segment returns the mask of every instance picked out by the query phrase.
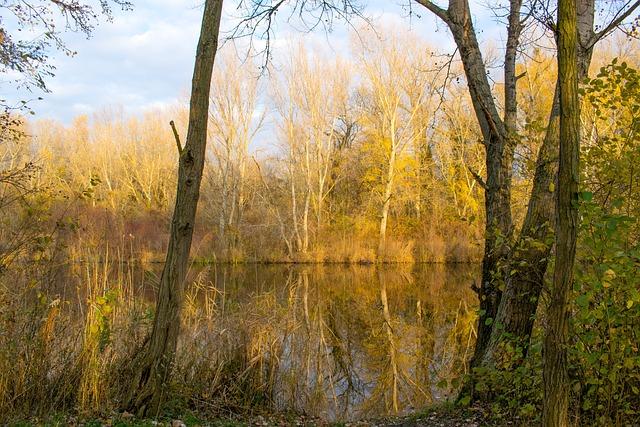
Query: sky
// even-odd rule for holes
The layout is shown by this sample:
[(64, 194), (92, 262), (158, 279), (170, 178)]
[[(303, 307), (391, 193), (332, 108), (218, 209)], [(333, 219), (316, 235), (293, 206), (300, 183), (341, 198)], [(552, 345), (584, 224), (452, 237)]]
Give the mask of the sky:
[[(56, 76), (47, 80), (51, 92), (26, 94), (6, 84), (1, 85), (2, 97), (12, 101), (42, 96), (43, 100), (30, 104), (37, 118), (49, 118), (69, 124), (76, 115), (91, 114), (106, 108), (122, 108), (126, 113), (139, 114), (152, 109), (174, 105), (187, 99), (203, 7), (202, 0), (134, 0), (133, 11), (115, 11), (113, 22), (101, 22), (89, 39), (80, 34), (69, 33), (65, 35), (69, 47), (78, 53), (71, 58), (55, 51), (50, 62), (56, 67)], [(398, 26), (409, 28), (420, 35), (430, 44), (445, 52), (453, 53), (453, 43), (445, 27), (426, 11), (414, 8), (422, 16), (409, 18), (405, 0), (375, 0), (366, 2), (364, 14), (377, 24), (384, 24), (386, 28)], [(281, 15), (274, 32), (273, 59), (286, 54), (291, 40), (301, 38), (306, 42), (341, 54), (348, 50), (350, 29), (342, 22), (336, 23), (330, 34), (321, 29), (301, 34), (299, 25), (287, 24)], [(493, 20), (489, 9), (481, 4), (474, 4), (473, 11), (478, 27), (484, 29), (480, 36), (481, 42), (501, 45), (499, 27)], [(237, 22), (236, 1), (227, 0), (223, 18), (222, 38)]]

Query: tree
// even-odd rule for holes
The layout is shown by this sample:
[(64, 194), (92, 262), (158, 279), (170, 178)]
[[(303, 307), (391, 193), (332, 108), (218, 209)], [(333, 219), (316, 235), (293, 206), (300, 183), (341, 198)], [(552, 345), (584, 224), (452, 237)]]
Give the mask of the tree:
[(504, 79), (505, 83), (504, 98), (504, 112), (501, 117), (489, 83), (488, 72), (484, 63), (473, 22), (468, 0), (450, 0), (446, 10), (429, 0), (416, 0), (445, 23), (451, 31), (461, 58), (473, 106), (481, 131), (485, 150), (486, 178), (481, 184), (485, 190), (485, 246), (482, 267), (482, 276), (480, 285), (477, 290), (480, 301), (480, 313), (478, 322), (478, 334), (472, 364), (477, 364), (483, 356), (491, 334), (492, 322), (496, 316), (502, 293), (500, 286), (500, 279), (503, 275), (513, 231), (511, 207), (511, 189), (513, 154), (516, 141), (517, 96), (516, 87), (516, 59), (520, 36), (525, 25), (521, 18), (522, 0), (511, 0), (508, 15), (507, 42), (505, 52)]
[[(0, 28), (0, 73), (11, 71), (16, 72), (22, 77), (15, 82), (28, 88), (36, 88), (47, 91), (45, 78), (53, 76), (55, 67), (48, 62), (50, 50), (54, 48), (68, 55), (76, 54), (66, 44), (58, 25), (59, 21), (64, 22), (64, 30), (80, 32), (89, 37), (97, 22), (99, 12), (110, 21), (112, 14), (111, 4), (115, 4), (125, 9), (131, 9), (132, 3), (126, 0), (101, 0), (95, 1), (61, 0), (5, 0), (0, 5), (0, 10), (6, 11), (8, 20), (13, 20), (17, 31), (9, 33), (1, 17), (0, 24), (5, 28)], [(39, 36), (21, 39), (16, 35), (23, 30), (31, 30)]]
[[(512, 243), (513, 227), (511, 215), (511, 187), (514, 150), (518, 140), (517, 117), (517, 81), (524, 75), (516, 73), (516, 60), (527, 18), (534, 17), (555, 32), (555, 25), (546, 8), (536, 8), (532, 3), (523, 18), (522, 0), (510, 0), (507, 15), (507, 38), (504, 61), (504, 114), (500, 117), (488, 80), (488, 71), (484, 64), (473, 24), (468, 0), (450, 0), (446, 10), (429, 0), (415, 0), (446, 23), (452, 33), (462, 61), (469, 90), (478, 122), (482, 132), (486, 155), (486, 182), (482, 182), (485, 192), (485, 246), (481, 286), (477, 289), (480, 300), (480, 311), (477, 342), (471, 365), (494, 365), (504, 336), (521, 341), (526, 350), (533, 325), (551, 248), (549, 237), (551, 232), (555, 172), (557, 168), (559, 97), (557, 89), (544, 141), (538, 154), (533, 187), (527, 209), (527, 214), (515, 244)], [(597, 33), (594, 28), (595, 0), (580, 0), (577, 5), (579, 38), (578, 67), (579, 77), (586, 78), (594, 45), (625, 21), (638, 6), (640, 2), (627, 3), (618, 9), (613, 8), (610, 21), (600, 24)]]
[[(487, 349), (482, 358), (482, 365), (493, 365), (499, 358), (501, 344), (506, 336), (523, 346), (525, 356), (533, 328), (536, 312), (544, 284), (544, 278), (551, 253), (553, 238), (555, 181), (558, 167), (558, 150), (560, 135), (560, 111), (559, 86), (556, 85), (553, 103), (546, 129), (546, 134), (537, 156), (533, 186), (527, 207), (527, 211), (518, 239), (511, 252), (509, 260), (509, 274), (505, 277), (504, 292), (494, 322), (500, 328), (493, 328)], [(596, 0), (577, 0), (578, 62), (578, 80), (582, 81), (587, 77), (595, 45), (623, 23), (640, 5), (640, 1), (624, 4), (616, 10), (617, 5), (610, 5), (612, 18), (602, 23), (596, 23), (595, 18)], [(548, 25), (556, 35), (556, 26), (543, 8), (543, 14), (537, 18)]]
[(223, 0), (206, 0), (196, 55), (192, 84), (187, 137), (183, 148), (176, 134), (176, 140), (179, 151), (179, 163), (176, 199), (171, 226), (169, 245), (160, 282), (152, 332), (143, 349), (138, 353), (133, 362), (131, 382), (128, 386), (126, 406), (140, 415), (148, 414), (158, 410), (162, 403), (174, 360), (180, 328), (180, 316), (184, 293), (184, 282), (186, 274), (205, 158), (211, 83), (214, 62), (217, 50)]
[(215, 175), (219, 189), (215, 203), (220, 205), (218, 212), (218, 237), (222, 250), (233, 257), (239, 245), (239, 228), (241, 224), (246, 200), (246, 179), (249, 145), (261, 127), (264, 115), (254, 116), (259, 98), (259, 80), (250, 70), (251, 62), (241, 63), (236, 48), (234, 46), (225, 52), (214, 75), (212, 87), (214, 91), (211, 101), (210, 125), (214, 165), (217, 170)]
[(578, 93), (578, 50), (577, 7), (576, 0), (559, 0), (557, 25), (558, 33), (558, 79), (560, 110), (560, 139), (559, 162), (556, 197), (556, 257), (543, 350), (544, 364), (543, 369), (545, 401), (543, 411), (543, 426), (568, 426), (569, 381), (567, 357), (569, 310), (569, 298), (572, 288), (578, 224), (579, 157), (580, 153), (580, 113)]
[(387, 227), (392, 199), (395, 195), (398, 177), (399, 164), (408, 149), (415, 147), (418, 141), (425, 138), (428, 122), (424, 116), (428, 114), (428, 105), (434, 93), (434, 87), (431, 83), (429, 73), (425, 71), (430, 65), (426, 50), (414, 39), (393, 35), (387, 40), (375, 41), (380, 45), (372, 46), (363, 46), (359, 55), (359, 61), (363, 76), (360, 94), (363, 101), (363, 123), (364, 131), (371, 145), (372, 157), (381, 157), (381, 165), (377, 167), (381, 189), (380, 215), (378, 243), (378, 257), (383, 257), (385, 250)]
[[(335, 160), (336, 150), (336, 123), (347, 108), (350, 82), (346, 65), (340, 57), (333, 60), (323, 59), (319, 56), (302, 53), (302, 46), (298, 46), (286, 65), (285, 75), (275, 91), (276, 104), (280, 117), (279, 124), (280, 136), (287, 160), (290, 190), (291, 211), (294, 239), (297, 251), (306, 254), (310, 246), (311, 226), (309, 218), (312, 208), (315, 215), (315, 238), (316, 244), (323, 225), (323, 213), (325, 209), (325, 201), (333, 186), (330, 173)], [(302, 194), (302, 213), (298, 209), (298, 194)]]

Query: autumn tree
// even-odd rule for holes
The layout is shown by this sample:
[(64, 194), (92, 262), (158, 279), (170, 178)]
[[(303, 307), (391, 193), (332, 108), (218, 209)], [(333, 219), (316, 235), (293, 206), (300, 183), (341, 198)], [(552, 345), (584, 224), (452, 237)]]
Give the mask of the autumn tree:
[(215, 173), (210, 174), (215, 182), (218, 210), (218, 239), (224, 252), (234, 255), (240, 243), (239, 232), (246, 203), (246, 177), (249, 164), (249, 146), (262, 124), (264, 115), (260, 113), (256, 114), (259, 100), (258, 94), (260, 82), (250, 60), (243, 63), (236, 46), (231, 46), (223, 54), (213, 78), (212, 89), (209, 135), (212, 158), (212, 165), (215, 169)]
[[(481, 50), (479, 46), (468, 0), (450, 0), (446, 9), (429, 0), (416, 0), (446, 24), (453, 36), (462, 62), (469, 91), (483, 138), (486, 155), (486, 179), (481, 183), (485, 189), (485, 252), (483, 260), (482, 281), (479, 287), (480, 311), (477, 342), (472, 363), (494, 365), (503, 337), (508, 336), (522, 342), (526, 349), (531, 332), (551, 248), (548, 235), (551, 231), (555, 172), (557, 164), (559, 97), (557, 89), (544, 141), (538, 153), (533, 185), (525, 219), (517, 239), (512, 238), (514, 234), (511, 207), (511, 194), (514, 151), (517, 145), (519, 130), (517, 126), (517, 82), (523, 75), (516, 72), (516, 61), (527, 19), (534, 17), (555, 32), (556, 28), (546, 11), (528, 4), (530, 10), (524, 14), (522, 0), (511, 0), (505, 13), (507, 34), (504, 61), (504, 106), (502, 116), (493, 96)], [(579, 78), (586, 77), (594, 45), (627, 19), (640, 3), (625, 4), (608, 16), (609, 20), (595, 27), (595, 0), (581, 0), (577, 5), (579, 41), (578, 64)]]
[[(180, 329), (180, 316), (184, 293), (184, 282), (186, 274), (205, 160), (211, 85), (214, 62), (217, 50), (223, 0), (206, 0), (196, 55), (192, 84), (187, 135), (184, 147), (180, 143), (178, 131), (174, 132), (180, 156), (176, 197), (169, 242), (164, 268), (161, 276), (152, 332), (144, 347), (132, 361), (132, 377), (124, 405), (142, 415), (158, 410), (165, 396), (164, 389), (169, 379), (175, 355)], [(242, 31), (253, 31), (247, 22), (266, 19), (270, 23), (275, 10), (269, 6), (266, 10), (258, 2), (251, 5), (249, 1), (246, 5), (248, 13), (247, 18), (237, 27)], [(333, 2), (325, 1), (309, 5), (305, 0), (300, 0), (295, 3), (313, 16), (313, 10), (320, 10), (326, 13), (340, 9)]]
[(446, 24), (453, 35), (463, 66), (476, 118), (479, 123), (486, 155), (486, 177), (481, 184), (485, 190), (485, 245), (481, 281), (478, 291), (480, 302), (480, 311), (476, 349), (473, 363), (477, 363), (483, 355), (491, 334), (491, 320), (495, 319), (502, 293), (498, 279), (503, 273), (504, 265), (509, 253), (509, 243), (513, 234), (513, 225), (511, 209), (511, 188), (513, 155), (515, 144), (517, 110), (516, 73), (516, 63), (518, 44), (524, 25), (521, 15), (522, 0), (511, 0), (508, 16), (507, 42), (505, 52), (504, 79), (505, 83), (504, 98), (504, 111), (502, 115), (493, 95), (487, 71), (472, 20), (471, 10), (468, 0), (451, 0), (445, 9), (428, 0), (416, 0)]
[[(288, 61), (283, 78), (277, 85), (274, 95), (279, 116), (278, 125), (281, 142), (286, 158), (290, 190), (291, 216), (293, 235), (297, 250), (304, 255), (309, 249), (313, 234), (317, 243), (323, 224), (323, 216), (325, 209), (325, 201), (333, 186), (331, 173), (337, 149), (336, 140), (337, 123), (348, 107), (350, 91), (347, 65), (342, 59), (326, 60), (317, 55), (304, 54), (299, 44)], [(311, 223), (313, 214), (315, 224)]]
[[(527, 212), (517, 240), (512, 251), (509, 262), (509, 273), (505, 280), (503, 298), (499, 306), (494, 323), (501, 326), (493, 329), (488, 350), (483, 357), (485, 364), (494, 365), (504, 336), (514, 340), (524, 346), (526, 352), (535, 319), (535, 315), (543, 288), (545, 275), (552, 248), (555, 204), (554, 200), (558, 162), (560, 104), (558, 84), (556, 87), (551, 110), (547, 123), (545, 135), (537, 156), (533, 185), (527, 207)], [(578, 81), (584, 80), (588, 75), (594, 48), (596, 44), (625, 22), (640, 5), (638, 1), (622, 5), (608, 4), (603, 22), (596, 21), (596, 0), (579, 0), (576, 4), (577, 10), (578, 54)], [(557, 30), (552, 18), (546, 9), (542, 9), (541, 16), (536, 16), (539, 21), (546, 22), (555, 35)]]
[(425, 139), (428, 123), (428, 107), (434, 94), (434, 86), (427, 71), (431, 62), (426, 50), (413, 39), (392, 34), (389, 39), (377, 41), (375, 45), (363, 45), (358, 55), (358, 61), (363, 77), (360, 92), (363, 104), (362, 120), (364, 131), (372, 147), (372, 153), (381, 153), (382, 165), (378, 166), (380, 178), (380, 194), (378, 250), (378, 258), (384, 255), (388, 223), (392, 199), (395, 195), (399, 165), (407, 151)]

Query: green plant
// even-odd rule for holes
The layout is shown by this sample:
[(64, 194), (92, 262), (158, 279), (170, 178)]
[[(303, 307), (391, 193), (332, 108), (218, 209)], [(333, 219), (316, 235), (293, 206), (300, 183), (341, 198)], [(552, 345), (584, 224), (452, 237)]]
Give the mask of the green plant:
[(629, 229), (636, 222), (631, 218), (617, 213), (622, 205), (621, 201), (614, 202), (611, 209), (605, 209), (593, 202), (591, 193), (583, 193), (581, 237), (579, 243), (580, 261), (577, 266), (574, 285), (575, 295), (574, 315), (571, 320), (576, 343), (570, 349), (571, 365), (573, 369), (574, 389), (577, 393), (582, 417), (590, 421), (605, 424), (640, 421), (640, 357), (638, 350), (640, 339), (640, 289), (638, 285), (638, 273), (640, 269), (640, 246), (629, 239)]
[[(501, 358), (498, 366), (490, 367), (475, 367), (471, 373), (474, 396), (480, 396), (482, 401), (489, 403), (491, 416), (497, 423), (516, 417), (523, 422), (538, 422), (542, 406), (542, 376), (541, 341), (537, 340), (533, 341), (528, 350), (528, 354), (524, 358), (524, 346), (506, 336), (501, 344)], [(462, 404), (470, 402), (472, 396), (463, 396), (460, 400)]]

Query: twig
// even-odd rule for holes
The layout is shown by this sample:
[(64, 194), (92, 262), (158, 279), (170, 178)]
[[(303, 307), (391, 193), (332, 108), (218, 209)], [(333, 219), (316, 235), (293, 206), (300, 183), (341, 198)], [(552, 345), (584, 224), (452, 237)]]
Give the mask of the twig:
[(175, 123), (172, 119), (170, 123), (174, 136), (179, 155), (181, 155), (183, 150), (180, 140), (180, 138), (176, 128)]

